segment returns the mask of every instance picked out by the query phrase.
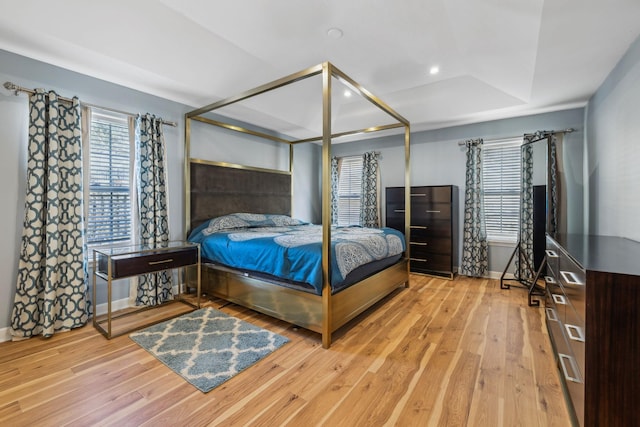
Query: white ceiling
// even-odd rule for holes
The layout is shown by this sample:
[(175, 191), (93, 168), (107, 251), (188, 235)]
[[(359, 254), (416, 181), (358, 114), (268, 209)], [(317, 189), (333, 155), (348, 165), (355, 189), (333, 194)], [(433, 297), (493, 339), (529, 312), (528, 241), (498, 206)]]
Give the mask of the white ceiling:
[[(640, 0), (409, 0), (115, 0), (103, 1), (71, 0), (0, 0), (0, 48), (195, 107), (200, 107), (323, 62), (331, 62), (410, 121), (413, 131), (430, 129), (583, 106), (640, 33)], [(319, 82), (277, 94), (303, 99), (282, 104), (283, 96), (267, 110), (258, 112), (259, 103), (236, 108), (228, 115), (245, 114), (244, 118), (301, 138), (317, 131), (320, 103)], [(349, 100), (335, 105), (350, 120), (337, 127), (359, 126), (357, 120), (371, 104)], [(328, 36), (328, 29), (341, 28), (344, 37), (337, 39)], [(428, 70), (436, 64), (441, 72), (434, 76)]]

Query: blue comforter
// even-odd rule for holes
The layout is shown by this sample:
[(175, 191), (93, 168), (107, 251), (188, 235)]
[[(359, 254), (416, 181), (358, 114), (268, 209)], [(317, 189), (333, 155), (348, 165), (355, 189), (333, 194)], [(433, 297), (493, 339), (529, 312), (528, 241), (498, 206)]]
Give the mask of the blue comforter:
[[(287, 280), (306, 283), (312, 286), (317, 294), (321, 294), (322, 284), (322, 226), (305, 223), (285, 216), (275, 215), (233, 214), (208, 221), (195, 229), (189, 237), (189, 241), (201, 244), (202, 256), (207, 259), (231, 267), (265, 273)], [(340, 286), (350, 272), (365, 264), (402, 254), (405, 249), (404, 235), (396, 230), (389, 228), (333, 227), (331, 233), (331, 281), (333, 289)]]

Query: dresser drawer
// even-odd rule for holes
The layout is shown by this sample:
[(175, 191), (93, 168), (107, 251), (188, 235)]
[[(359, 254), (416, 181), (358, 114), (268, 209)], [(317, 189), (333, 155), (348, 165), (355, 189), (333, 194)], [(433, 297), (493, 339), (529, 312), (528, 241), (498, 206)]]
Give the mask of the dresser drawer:
[(451, 272), (452, 259), (450, 255), (436, 254), (423, 254), (419, 256), (412, 254), (410, 260), (410, 270), (416, 272), (442, 271)]
[(405, 229), (404, 220), (400, 220), (396, 218), (387, 218), (385, 223), (386, 227), (392, 228), (397, 230), (403, 233), (405, 232)]
[(388, 202), (386, 206), (386, 216), (387, 220), (392, 219), (398, 219), (404, 222), (405, 214), (405, 207), (404, 202)]
[(586, 312), (586, 289), (585, 285), (584, 274), (580, 271), (577, 272), (566, 269), (560, 269), (558, 279), (564, 290), (564, 292), (580, 320), (580, 323), (584, 323)]
[(426, 223), (422, 225), (416, 224), (411, 224), (411, 238), (422, 239), (430, 237), (446, 237), (450, 238), (452, 236), (452, 232), (451, 221), (445, 220), (435, 220), (431, 221), (422, 221)]
[(559, 283), (552, 274), (545, 277), (545, 284), (548, 298), (552, 301), (558, 318), (561, 322), (565, 321), (568, 302), (563, 290)]
[(566, 320), (563, 324), (566, 339), (569, 347), (581, 372), (585, 372), (585, 328), (583, 324), (577, 324), (575, 321), (575, 313), (569, 306), (567, 309)]
[(563, 252), (560, 248), (556, 243), (556, 242), (547, 236), (546, 241), (546, 248), (545, 253), (547, 260), (547, 265), (552, 272), (556, 277), (559, 273), (559, 267), (560, 257)]
[(434, 220), (451, 220), (451, 204), (438, 203), (421, 202), (419, 203), (412, 203), (411, 208), (411, 221), (412, 225), (427, 225)]
[(584, 426), (584, 401), (585, 391), (584, 374), (580, 369), (574, 357), (571, 353), (563, 353), (559, 352), (557, 355), (558, 365), (560, 372), (563, 377), (566, 390), (570, 397), (570, 401), (568, 402), (569, 410), (573, 412), (578, 421), (578, 425)]
[(411, 256), (419, 258), (427, 257), (433, 254), (450, 254), (452, 245), (451, 239), (445, 238), (426, 237), (424, 238), (415, 239), (412, 234), (411, 247)]
[(450, 186), (426, 186), (422, 187), (411, 187), (411, 202), (414, 203), (430, 202), (451, 203), (452, 195), (452, 191)]
[(405, 194), (404, 187), (387, 187), (385, 191), (386, 202), (387, 204), (391, 203), (398, 204), (404, 206)]

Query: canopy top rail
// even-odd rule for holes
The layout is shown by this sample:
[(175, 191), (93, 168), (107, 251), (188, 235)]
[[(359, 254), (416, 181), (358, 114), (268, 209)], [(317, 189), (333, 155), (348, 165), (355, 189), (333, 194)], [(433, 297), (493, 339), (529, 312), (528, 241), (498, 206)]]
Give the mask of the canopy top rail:
[(355, 92), (392, 117), (398, 122), (332, 134), (330, 138), (337, 138), (403, 127), (409, 128), (410, 122), (394, 110), (388, 105), (330, 63), (325, 62), (262, 85), (255, 88), (186, 113), (185, 120), (191, 119), (232, 130), (253, 135), (275, 141), (290, 144), (309, 142), (322, 141), (324, 136), (320, 136), (301, 139), (287, 139), (264, 132), (248, 129), (238, 125), (227, 123), (202, 116), (202, 115), (256, 96), (308, 78), (328, 72), (330, 76), (335, 78)]

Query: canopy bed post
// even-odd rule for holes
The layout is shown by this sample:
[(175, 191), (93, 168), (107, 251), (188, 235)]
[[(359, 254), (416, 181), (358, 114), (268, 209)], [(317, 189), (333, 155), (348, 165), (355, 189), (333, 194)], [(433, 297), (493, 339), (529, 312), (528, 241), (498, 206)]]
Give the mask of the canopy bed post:
[[(404, 140), (405, 156), (405, 237), (407, 242), (410, 242), (411, 235), (411, 230), (410, 226), (411, 222), (411, 197), (410, 174), (410, 129), (408, 125), (405, 125), (405, 136)], [(410, 250), (410, 244), (406, 244), (405, 258), (410, 259), (411, 255)], [(410, 271), (410, 266), (407, 262), (407, 275)], [(404, 287), (410, 286), (408, 280)]]
[(185, 117), (185, 125), (184, 132), (185, 136), (184, 143), (184, 187), (185, 191), (183, 192), (184, 212), (184, 237), (186, 238), (190, 231), (191, 209), (191, 192), (188, 190), (191, 188), (190, 173), (191, 175), (190, 166), (190, 162), (191, 158), (190, 153), (191, 127), (191, 117)]
[(323, 237), (322, 246), (322, 265), (323, 277), (322, 300), (323, 313), (322, 336), (322, 343), (324, 348), (329, 348), (331, 341), (331, 327), (332, 323), (331, 314), (330, 258), (331, 254), (331, 197), (330, 193), (331, 185), (330, 167), (331, 163), (331, 78), (331, 65), (327, 62), (323, 63), (322, 83), (323, 87), (322, 91), (323, 99), (322, 113), (323, 121), (322, 154), (322, 220), (323, 226), (322, 233)]

